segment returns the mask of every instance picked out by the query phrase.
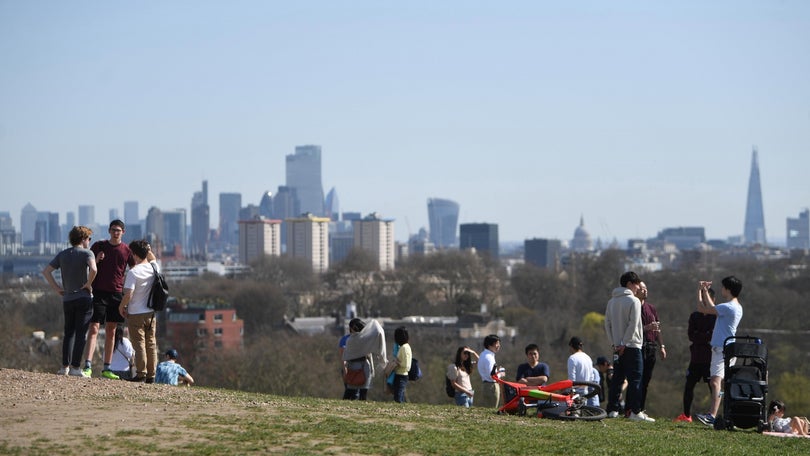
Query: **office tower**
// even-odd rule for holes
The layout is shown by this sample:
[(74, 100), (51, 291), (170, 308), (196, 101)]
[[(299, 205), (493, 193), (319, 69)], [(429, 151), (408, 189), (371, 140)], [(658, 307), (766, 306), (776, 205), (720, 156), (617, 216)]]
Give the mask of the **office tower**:
[(279, 186), (276, 194), (273, 198), (273, 207), (272, 218), (282, 220), (281, 233), (282, 247), (282, 251), (285, 251), (287, 238), (287, 219), (297, 217), (301, 215), (299, 203), (295, 189), (285, 186)]
[(330, 264), (334, 264), (342, 262), (350, 253), (354, 246), (354, 237), (353, 232), (350, 228), (349, 230), (339, 230), (331, 231), (329, 235), (330, 257)]
[(499, 257), (499, 246), (498, 225), (486, 223), (471, 223), (460, 225), (459, 248), (464, 249), (474, 248), (479, 255), (483, 254), (487, 254), (496, 261)]
[(427, 202), (428, 207), (429, 225), (430, 233), (429, 231), (430, 240), (436, 248), (449, 248), (457, 246), (457, 231), (459, 212), (459, 204), (448, 199), (430, 198)]
[(659, 232), (657, 236), (658, 240), (675, 245), (678, 250), (690, 250), (694, 249), (700, 244), (705, 243), (706, 239), (704, 227), (676, 227), (674, 228), (666, 228)]
[(579, 226), (575, 229), (574, 236), (570, 244), (571, 250), (575, 252), (585, 252), (593, 250), (593, 245), (590, 234), (584, 225), (584, 216), (581, 217)]
[(241, 193), (220, 193), (219, 198), (219, 221), (220, 241), (224, 244), (229, 244), (236, 245), (238, 242), (238, 228), (239, 212), (241, 208)]
[(123, 220), (128, 229), (131, 224), (140, 224), (139, 213), (139, 205), (138, 201), (124, 201), (124, 218)]
[(281, 220), (271, 220), (258, 217), (253, 219), (243, 219), (238, 222), (239, 226), (239, 261), (243, 264), (248, 265), (259, 259), (263, 256), (281, 256)]
[(253, 204), (249, 204), (246, 206), (241, 208), (239, 212), (239, 220), (250, 220), (256, 218), (260, 216), (260, 210), (259, 206)]
[(555, 269), (559, 266), (560, 254), (562, 249), (560, 240), (556, 240), (533, 238), (524, 241), (524, 261), (541, 268), (551, 268)]
[(78, 208), (78, 213), (79, 225), (89, 227), (91, 227), (96, 224), (95, 218), (94, 207), (93, 205), (80, 205)]
[(324, 195), (321, 178), (321, 147), (314, 145), (296, 146), (294, 154), (286, 156), (286, 186), (295, 189), (299, 204), (299, 213), (310, 213), (316, 216), (324, 216)]
[(326, 197), (325, 206), (325, 216), (329, 218), (333, 221), (338, 221), (340, 214), (339, 205), (339, 201), (337, 193), (335, 188), (333, 187), (328, 193)]
[(61, 228), (59, 225), (59, 218), (58, 213), (43, 211), (37, 213), (36, 217), (34, 241), (39, 244), (48, 243), (59, 243), (61, 238)]
[(35, 233), (38, 210), (30, 203), (27, 203), (22, 209), (20, 218), (22, 243), (24, 244), (35, 240)]
[(10, 230), (14, 230), (13, 221), (11, 217), (10, 212), (4, 211), (0, 211), (0, 230), (6, 231)]
[(752, 153), (751, 169), (749, 181), (744, 230), (744, 240), (745, 244), (766, 244), (766, 238), (760, 180), (760, 173), (758, 163), (758, 152), (755, 146)]
[(164, 235), (163, 231), (164, 227), (162, 212), (159, 208), (152, 206), (147, 212), (145, 224), (145, 232), (143, 237), (151, 244), (153, 253), (157, 256), (161, 257), (164, 249), (163, 238), (164, 240)]
[(273, 194), (269, 191), (265, 191), (262, 195), (259, 205), (259, 215), (266, 218), (273, 218)]
[(208, 202), (208, 184), (206, 179), (202, 183), (202, 190), (194, 193), (192, 197), (191, 206), (191, 235), (189, 257), (204, 261), (207, 259), (209, 234), (210, 230), (210, 208)]
[(380, 218), (377, 213), (373, 213), (360, 220), (356, 220), (352, 221), (354, 247), (359, 248), (369, 253), (375, 260), (380, 270), (394, 270), (395, 259), (394, 220), (390, 219), (385, 220)]
[(430, 240), (428, 231), (423, 227), (421, 227), (417, 234), (411, 235), (408, 240), (408, 255), (428, 255), (436, 251), (435, 245)]
[(806, 209), (800, 213), (798, 218), (787, 218), (787, 228), (786, 245), (789, 250), (797, 249), (810, 250), (810, 210)]
[(287, 230), (286, 253), (290, 256), (296, 258), (302, 258), (312, 265), (313, 271), (317, 273), (323, 273), (327, 271), (329, 266), (329, 243), (328, 228), (330, 220), (324, 217), (317, 217), (309, 214), (298, 218), (291, 218), (286, 220)]
[(109, 220), (110, 222), (114, 220), (120, 220), (119, 213), (117, 209), (110, 209), (109, 212)]
[(62, 227), (62, 239), (69, 241), (69, 233), (72, 228), (76, 225), (76, 216), (74, 212), (68, 211), (66, 214), (66, 223)]
[(187, 233), (187, 214), (184, 208), (162, 211), (163, 225), (163, 246), (164, 252), (171, 252), (171, 256), (178, 258), (182, 257), (187, 249), (186, 245)]
[(48, 242), (55, 243), (62, 243), (61, 231), (61, 227), (59, 221), (59, 212), (49, 212), (48, 215)]

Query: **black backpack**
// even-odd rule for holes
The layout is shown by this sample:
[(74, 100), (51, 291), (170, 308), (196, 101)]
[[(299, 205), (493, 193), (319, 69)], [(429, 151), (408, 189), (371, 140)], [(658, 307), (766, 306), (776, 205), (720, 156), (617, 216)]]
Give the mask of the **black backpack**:
[(453, 398), (455, 397), (456, 390), (453, 386), (453, 384), (449, 378), (445, 376), (445, 391), (448, 397)]
[(419, 366), (418, 359), (412, 358), (411, 366), (408, 372), (408, 381), (416, 381), (422, 378), (422, 372)]
[(154, 280), (151, 288), (147, 305), (149, 308), (157, 312), (165, 310), (169, 294), (169, 289), (163, 274), (157, 271), (155, 264), (150, 262), (154, 272)]

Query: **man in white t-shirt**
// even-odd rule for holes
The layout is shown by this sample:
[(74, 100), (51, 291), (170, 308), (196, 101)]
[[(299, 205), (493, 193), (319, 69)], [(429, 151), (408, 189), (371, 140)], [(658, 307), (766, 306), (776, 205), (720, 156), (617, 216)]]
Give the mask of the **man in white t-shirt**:
[(712, 399), (711, 409), (708, 413), (695, 415), (697, 419), (706, 425), (713, 426), (720, 406), (720, 395), (724, 373), (724, 366), (723, 345), (726, 338), (735, 336), (738, 325), (743, 315), (743, 309), (738, 300), (742, 287), (742, 282), (734, 276), (728, 276), (722, 280), (721, 296), (728, 301), (721, 304), (715, 305), (713, 300), (709, 293), (712, 282), (703, 281), (699, 283), (701, 298), (698, 304), (698, 311), (704, 314), (717, 315), (711, 340), (712, 354), (710, 369), (710, 384)]
[(136, 376), (130, 380), (137, 382), (154, 383), (156, 373), (157, 361), (156, 324), (155, 312), (148, 305), (149, 296), (155, 275), (155, 270), (160, 271), (150, 246), (146, 240), (134, 240), (129, 245), (136, 263), (127, 273), (123, 288), (124, 295), (118, 311), (126, 318), (132, 344), (135, 350), (135, 358)]

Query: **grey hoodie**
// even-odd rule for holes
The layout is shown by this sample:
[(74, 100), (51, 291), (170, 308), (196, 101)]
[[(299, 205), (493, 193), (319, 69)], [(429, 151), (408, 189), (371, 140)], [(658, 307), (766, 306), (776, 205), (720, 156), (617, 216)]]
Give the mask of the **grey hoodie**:
[(616, 287), (612, 293), (612, 298), (608, 301), (605, 314), (605, 329), (609, 340), (614, 347), (623, 346), (641, 349), (643, 340), (643, 333), (641, 315), (641, 303), (628, 288), (622, 287)]

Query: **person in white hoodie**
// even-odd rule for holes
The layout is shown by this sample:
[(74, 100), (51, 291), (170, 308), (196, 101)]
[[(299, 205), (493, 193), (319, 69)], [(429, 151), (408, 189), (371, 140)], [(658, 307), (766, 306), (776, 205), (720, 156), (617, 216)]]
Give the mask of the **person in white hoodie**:
[(655, 422), (641, 408), (641, 383), (643, 368), (642, 349), (642, 338), (643, 330), (641, 316), (641, 302), (635, 295), (639, 288), (642, 280), (635, 272), (627, 271), (620, 278), (620, 287), (615, 288), (612, 293), (612, 298), (608, 301), (605, 314), (605, 331), (614, 351), (614, 373), (609, 390), (607, 410), (609, 417), (617, 417), (621, 411), (620, 407), (619, 398), (624, 380), (628, 381), (625, 412), (629, 412), (628, 418), (634, 421)]

